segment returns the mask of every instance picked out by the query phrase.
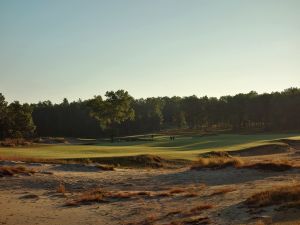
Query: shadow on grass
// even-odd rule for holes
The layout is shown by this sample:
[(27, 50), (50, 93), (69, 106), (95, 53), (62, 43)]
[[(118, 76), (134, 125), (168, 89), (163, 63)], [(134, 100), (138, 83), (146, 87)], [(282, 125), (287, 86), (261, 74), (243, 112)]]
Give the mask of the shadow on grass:
[(164, 148), (170, 148), (175, 151), (186, 151), (204, 149), (224, 148), (236, 145), (245, 145), (250, 144), (253, 142), (257, 142), (270, 141), (276, 139), (285, 138), (290, 137), (296, 134), (266, 134), (250, 135), (228, 134), (221, 134), (223, 135), (210, 136), (198, 137), (200, 136), (182, 137), (183, 136), (176, 137), (174, 141), (169, 140), (167, 137), (163, 139), (155, 140), (152, 142), (144, 142), (140, 141), (134, 142), (128, 142), (106, 143), (99, 143), (98, 146), (142, 146)]

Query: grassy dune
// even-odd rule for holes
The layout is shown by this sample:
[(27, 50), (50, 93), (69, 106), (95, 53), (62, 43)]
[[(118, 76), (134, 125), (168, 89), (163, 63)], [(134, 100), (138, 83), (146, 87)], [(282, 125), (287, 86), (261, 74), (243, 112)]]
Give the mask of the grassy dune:
[(33, 158), (56, 159), (77, 158), (111, 157), (120, 156), (126, 156), (144, 154), (153, 154), (168, 158), (186, 159), (193, 160), (197, 158), (199, 154), (211, 151), (234, 151), (273, 143), (271, 144), (285, 145), (278, 140), (283, 138), (296, 139), (300, 139), (299, 134), (268, 134), (248, 135), (226, 134), (222, 134), (220, 135), (199, 137), (201, 136), (180, 136), (176, 137), (175, 141), (170, 141), (168, 136), (159, 136), (154, 138), (154, 141), (143, 141), (121, 142), (112, 143), (106, 142), (101, 142), (95, 145), (75, 145), (71, 144), (55, 145), (45, 145), (47, 144), (26, 147), (10, 148), (0, 147), (0, 156), (5, 157), (18, 157), (22, 158), (26, 157)]

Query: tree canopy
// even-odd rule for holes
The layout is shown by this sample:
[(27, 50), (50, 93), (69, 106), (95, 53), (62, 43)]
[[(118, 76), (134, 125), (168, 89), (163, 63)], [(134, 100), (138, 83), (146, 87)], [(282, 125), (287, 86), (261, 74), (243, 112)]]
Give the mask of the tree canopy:
[(28, 104), (21, 104), (17, 101), (12, 102), (8, 105), (3, 95), (1, 93), (0, 96), (0, 138), (11, 137), (17, 138), (22, 137), (29, 137), (33, 135), (35, 128), (35, 126), (33, 122), (32, 115), (33, 107)]
[(113, 137), (117, 132), (117, 125), (119, 125), (123, 122), (127, 120), (134, 120), (134, 111), (132, 105), (133, 98), (129, 95), (127, 91), (119, 90), (115, 92), (111, 91), (105, 93), (106, 98), (104, 101), (101, 96), (96, 96), (92, 99), (87, 102), (88, 107), (90, 107), (90, 113), (92, 117), (96, 119), (99, 123), (102, 129), (106, 130), (110, 129), (113, 142)]
[(184, 97), (154, 97), (143, 99), (135, 99), (126, 91), (122, 90), (106, 92), (104, 98), (98, 95), (89, 100), (69, 102), (66, 98), (60, 104), (54, 104), (49, 101), (41, 102), (34, 104), (21, 104), (16, 101), (8, 104), (0, 93), (0, 138), (10, 137), (49, 136), (88, 137), (100, 137), (120, 135), (127, 135), (159, 131), (163, 129), (181, 128), (200, 129), (226, 129), (236, 131), (250, 130), (269, 131), (300, 131), (300, 88), (290, 88), (280, 92), (276, 92), (259, 94), (253, 91), (245, 94), (239, 94), (232, 96), (223, 96), (219, 98), (190, 96)]

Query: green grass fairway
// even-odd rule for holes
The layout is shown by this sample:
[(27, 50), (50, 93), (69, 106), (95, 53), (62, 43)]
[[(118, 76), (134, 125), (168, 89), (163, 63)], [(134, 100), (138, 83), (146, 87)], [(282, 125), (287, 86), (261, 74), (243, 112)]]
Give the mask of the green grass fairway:
[(126, 156), (144, 154), (152, 154), (167, 158), (186, 159), (192, 160), (197, 158), (200, 153), (204, 153), (210, 151), (233, 151), (261, 145), (269, 144), (269, 143), (282, 145), (282, 142), (276, 142), (276, 140), (281, 138), (300, 139), (299, 134), (266, 134), (248, 135), (226, 134), (222, 134), (214, 136), (206, 136), (202, 137), (196, 136), (180, 136), (176, 137), (175, 141), (170, 141), (168, 136), (160, 136), (151, 141), (115, 142), (117, 143), (102, 142), (95, 145), (73, 145), (69, 144), (59, 145), (39, 145), (31, 147), (8, 148), (0, 147), (0, 156), (7, 157), (33, 158), (54, 159), (81, 158), (107, 157)]

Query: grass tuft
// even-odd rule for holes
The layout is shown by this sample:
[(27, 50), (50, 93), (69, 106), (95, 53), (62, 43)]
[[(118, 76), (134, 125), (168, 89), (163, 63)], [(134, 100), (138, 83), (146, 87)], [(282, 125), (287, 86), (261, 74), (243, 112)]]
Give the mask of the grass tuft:
[(205, 210), (207, 210), (213, 208), (213, 206), (209, 204), (202, 204), (185, 211), (177, 210), (171, 211), (167, 213), (167, 214), (163, 216), (159, 216), (155, 215), (147, 216), (145, 220), (126, 223), (125, 225), (152, 225), (156, 222), (166, 218), (167, 217), (171, 217), (175, 216), (179, 219), (172, 221), (164, 225), (185, 225), (200, 224), (204, 225), (205, 224), (210, 224), (210, 221), (208, 217), (206, 217), (198, 216)]
[(114, 169), (115, 171), (114, 166), (110, 165), (97, 165), (96, 167), (102, 170), (107, 171), (114, 171)]
[(170, 190), (169, 193), (172, 194), (177, 194), (186, 192), (186, 188), (174, 188)]
[(103, 190), (101, 189), (92, 189), (94, 190), (87, 191), (81, 194), (80, 196), (73, 200), (66, 203), (66, 206), (76, 206), (84, 204), (89, 204), (95, 202), (103, 202), (104, 194)]
[(213, 205), (209, 204), (203, 204), (196, 206), (190, 209), (182, 214), (184, 217), (191, 216), (198, 214), (203, 211), (206, 210), (213, 208)]
[(58, 194), (59, 193), (64, 194), (66, 193), (66, 189), (64, 184), (60, 183), (56, 190)]
[(284, 204), (288, 204), (292, 205), (293, 204), (297, 204), (300, 200), (300, 186), (299, 184), (297, 185), (284, 186), (276, 188), (275, 188), (254, 194), (245, 201), (245, 204), (251, 207), (257, 208), (260, 207), (270, 206), (275, 205), (273, 206)]
[(126, 225), (153, 225), (154, 223), (155, 222), (159, 220), (159, 217), (157, 215), (153, 214), (152, 215), (146, 216), (146, 218), (145, 219), (141, 221), (130, 222), (123, 224)]
[(0, 166), (0, 177), (8, 176), (12, 176), (20, 174), (23, 175), (31, 175), (37, 172), (33, 169), (30, 169), (23, 166)]
[(228, 167), (240, 168), (241, 167), (245, 164), (244, 163), (241, 159), (237, 158), (219, 157), (214, 157), (212, 158), (200, 158), (197, 162), (192, 165), (190, 169), (195, 170), (204, 169), (202, 168), (220, 169)]
[(221, 188), (216, 190), (209, 195), (212, 196), (221, 195), (231, 192), (238, 190), (236, 188), (228, 187), (224, 187), (226, 188)]
[(269, 171), (279, 171), (277, 172), (289, 170), (294, 168), (294, 167), (291, 163), (287, 162), (264, 162), (262, 163), (256, 163), (248, 165), (246, 165), (242, 168), (255, 169)]
[[(187, 188), (173, 188), (169, 190), (161, 191), (110, 191), (98, 188), (87, 191), (84, 192), (80, 194), (71, 201), (67, 202), (66, 206), (77, 206), (83, 204), (89, 204), (95, 202), (107, 202), (113, 199), (122, 199), (139, 198), (143, 197), (144, 198), (158, 198), (169, 197), (173, 196), (178, 195), (186, 197), (194, 197), (199, 195), (196, 192), (198, 189), (203, 187), (203, 185), (199, 187)], [(63, 189), (60, 191), (63, 191), (64, 186), (60, 185), (57, 189)]]

